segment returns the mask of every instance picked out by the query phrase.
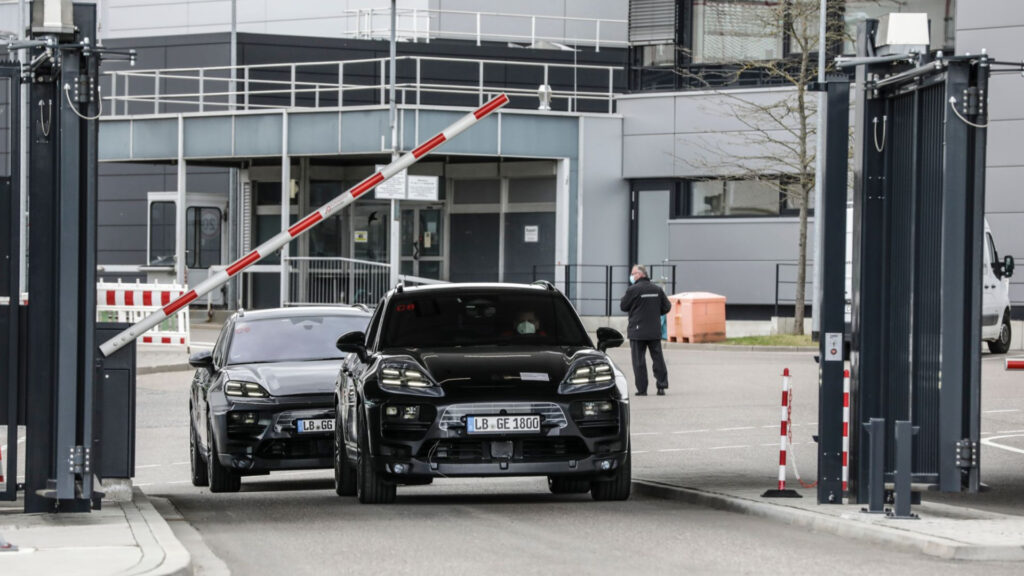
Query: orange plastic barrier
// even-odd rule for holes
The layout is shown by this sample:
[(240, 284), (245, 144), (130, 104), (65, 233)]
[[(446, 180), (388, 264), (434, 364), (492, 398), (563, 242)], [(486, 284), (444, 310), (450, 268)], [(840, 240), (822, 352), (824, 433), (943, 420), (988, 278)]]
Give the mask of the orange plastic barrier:
[(726, 302), (725, 296), (706, 292), (688, 292), (669, 296), (672, 307), (666, 318), (667, 328), (667, 339), (671, 342), (716, 342), (724, 340), (726, 336), (725, 306)]

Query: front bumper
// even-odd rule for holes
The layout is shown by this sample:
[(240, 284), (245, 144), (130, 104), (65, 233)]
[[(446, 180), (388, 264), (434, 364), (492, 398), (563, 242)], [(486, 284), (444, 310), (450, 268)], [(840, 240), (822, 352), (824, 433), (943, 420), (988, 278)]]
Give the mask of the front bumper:
[[(313, 432), (298, 432), (297, 420), (329, 420), (335, 422), (335, 411), (333, 395), (318, 395), (295, 398), (281, 397), (240, 402), (224, 400), (213, 412), (213, 429), (221, 465), (244, 474), (258, 474), (276, 470), (320, 469), (333, 467), (334, 442), (333, 429)], [(256, 414), (255, 424), (242, 424), (231, 415)]]
[[(442, 477), (561, 476), (596, 479), (611, 478), (626, 461), (628, 450), (629, 411), (627, 402), (612, 400), (614, 412), (599, 420), (585, 420), (579, 417), (575, 403), (583, 401), (609, 401), (608, 396), (596, 398), (532, 400), (528, 399), (503, 402), (443, 402), (434, 404), (425, 399), (389, 398), (366, 408), (370, 434), (371, 465), (392, 481), (413, 483), (427, 478)], [(542, 430), (536, 433), (470, 434), (465, 425), (465, 418), (474, 415), (501, 414), (503, 409), (506, 414), (542, 414)], [(395, 406), (419, 405), (420, 419), (410, 422), (387, 418), (385, 408)]]

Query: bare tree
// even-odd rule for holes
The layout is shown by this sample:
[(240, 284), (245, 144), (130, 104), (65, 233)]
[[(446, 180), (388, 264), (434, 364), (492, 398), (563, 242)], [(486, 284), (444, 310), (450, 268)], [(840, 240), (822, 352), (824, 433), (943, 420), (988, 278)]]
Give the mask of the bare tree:
[[(701, 46), (687, 52), (686, 56), (700, 61), (679, 71), (696, 87), (713, 89), (725, 99), (727, 112), (744, 127), (741, 146), (736, 142), (716, 143), (705, 146), (708, 157), (696, 159), (699, 163), (736, 178), (759, 180), (768, 177), (778, 178), (788, 204), (799, 211), (794, 333), (803, 334), (807, 272), (808, 214), (815, 183), (817, 98), (807, 89), (818, 77), (817, 58), (819, 30), (820, 0), (782, 0), (774, 2), (709, 2), (704, 5), (705, 34), (719, 20), (732, 27), (743, 26), (733, 41), (732, 51), (744, 53), (745, 57), (737, 59), (724, 42), (718, 41), (710, 48)], [(843, 0), (828, 0), (828, 23), (826, 46), (835, 46), (846, 38), (843, 26)], [(792, 89), (766, 98), (754, 99), (730, 88), (750, 83), (751, 78), (762, 84), (784, 86)], [(761, 59), (749, 55), (759, 49), (773, 56)], [(778, 43), (779, 51), (772, 47), (772, 42)]]

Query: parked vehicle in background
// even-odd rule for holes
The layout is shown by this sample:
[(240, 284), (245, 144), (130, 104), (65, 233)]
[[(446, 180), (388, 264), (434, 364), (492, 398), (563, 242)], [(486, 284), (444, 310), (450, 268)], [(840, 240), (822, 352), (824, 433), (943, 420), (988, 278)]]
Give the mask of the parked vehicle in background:
[(196, 370), (191, 387), (190, 410), (190, 454), (193, 486), (209, 486), (211, 492), (231, 492), (240, 490), (241, 476), (266, 474), (274, 470), (330, 468), (333, 464), (334, 386), (337, 373), (346, 355), (333, 345), (339, 336), (354, 330), (364, 330), (371, 316), (367, 308), (345, 307), (286, 308), (236, 313), (225, 322), (213, 349), (191, 355), (190, 363)]
[(595, 347), (570, 302), (547, 282), (539, 285), (491, 284), (451, 284), (392, 290), (379, 304), (367, 332), (355, 331), (340, 337), (337, 346), (352, 354), (342, 367), (336, 396), (338, 421), (334, 435), (336, 492), (343, 496), (357, 495), (362, 503), (390, 503), (396, 498), (396, 485), (428, 484), (436, 477), (546, 476), (552, 493), (590, 493), (595, 500), (626, 500), (630, 494), (629, 402), (625, 378), (604, 352), (607, 348), (622, 345), (622, 334), (611, 328), (599, 328)]
[(1005, 256), (1001, 261), (987, 219), (985, 222), (983, 258), (984, 265), (982, 275), (983, 288), (982, 311), (982, 339), (986, 341), (991, 352), (1002, 354), (1009, 350), (1012, 336), (1010, 319), (1011, 311), (1009, 293), (1009, 279), (1013, 273), (1015, 265), (1013, 256)]

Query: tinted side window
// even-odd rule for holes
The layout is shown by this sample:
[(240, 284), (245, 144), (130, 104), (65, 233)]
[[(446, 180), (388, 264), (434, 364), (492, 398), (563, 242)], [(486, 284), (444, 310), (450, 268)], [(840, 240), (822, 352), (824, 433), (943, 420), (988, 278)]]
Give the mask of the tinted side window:
[(385, 300), (382, 298), (378, 303), (373, 315), (367, 328), (367, 334), (365, 343), (367, 350), (373, 350), (376, 338), (383, 313)]

